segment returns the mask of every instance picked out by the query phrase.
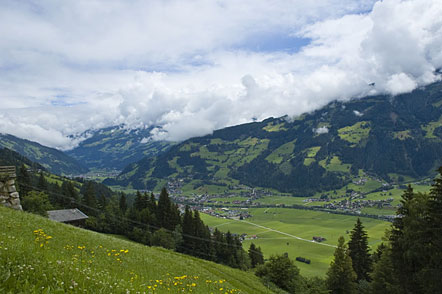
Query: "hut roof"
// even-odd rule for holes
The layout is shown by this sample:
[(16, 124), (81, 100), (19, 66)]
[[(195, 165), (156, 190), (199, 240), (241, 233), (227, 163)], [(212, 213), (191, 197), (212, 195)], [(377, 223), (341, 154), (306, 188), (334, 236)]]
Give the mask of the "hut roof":
[(60, 222), (67, 222), (81, 220), (86, 219), (89, 217), (79, 210), (80, 209), (74, 208), (76, 209), (71, 209), (55, 210), (47, 211), (49, 219)]

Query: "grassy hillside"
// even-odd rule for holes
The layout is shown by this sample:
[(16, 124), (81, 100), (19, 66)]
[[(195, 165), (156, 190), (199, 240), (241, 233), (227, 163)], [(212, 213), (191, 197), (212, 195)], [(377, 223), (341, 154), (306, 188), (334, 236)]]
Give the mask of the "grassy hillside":
[[(317, 211), (279, 208), (259, 208), (248, 210), (253, 217), (243, 220), (224, 219), (202, 214), (203, 221), (211, 227), (216, 227), (224, 231), (230, 230), (231, 232), (240, 234), (247, 233), (248, 239), (243, 243), (244, 248), (248, 248), (251, 242), (261, 247), (266, 258), (273, 254), (281, 254), (287, 252), (292, 260), (299, 256), (312, 260), (311, 264), (296, 262), (303, 276), (324, 276), (330, 264), (339, 236), (344, 236), (348, 242), (349, 236), (348, 231), (352, 230), (356, 221), (357, 217), (352, 216), (340, 215)], [(369, 245), (374, 249), (379, 245), (384, 234), (390, 223), (384, 221), (367, 218), (361, 218), (369, 237)], [(320, 244), (311, 241), (313, 236), (320, 236), (328, 239)], [(252, 235), (257, 235), (257, 239), (249, 240)]]
[(0, 207), (0, 293), (170, 293), (270, 293), (252, 273), (244, 272), (210, 262), (194, 258), (163, 249), (150, 247), (66, 225), (57, 223), (35, 215)]
[(363, 171), (381, 178), (389, 182), (409, 180), (434, 176), (436, 168), (442, 163), (442, 83), (439, 82), (409, 93), (396, 96), (377, 96), (343, 102), (334, 102), (318, 110), (295, 119), (284, 118), (270, 118), (261, 122), (250, 123), (219, 130), (208, 136), (190, 139), (172, 147), (168, 151), (153, 158), (146, 158), (129, 166), (114, 180), (107, 180), (108, 184), (158, 190), (168, 181), (181, 180), (183, 192), (197, 192), (202, 185), (219, 194), (233, 189), (240, 184), (256, 187), (272, 188), (298, 196), (312, 195), (318, 192), (338, 189), (348, 184)]
[(38, 143), (18, 138), (14, 136), (6, 134), (0, 134), (0, 146), (14, 151), (26, 157), (32, 161), (39, 163), (49, 171), (56, 174), (79, 174), (87, 171), (87, 169), (74, 159), (62, 152), (56, 149), (44, 146)]
[(153, 128), (128, 129), (123, 126), (115, 126), (94, 131), (90, 137), (79, 144), (79, 146), (66, 152), (87, 167), (93, 169), (102, 169), (121, 170), (129, 164), (137, 161), (145, 157), (150, 157), (166, 151), (173, 143), (161, 141), (154, 141), (150, 139), (151, 135), (150, 132)]

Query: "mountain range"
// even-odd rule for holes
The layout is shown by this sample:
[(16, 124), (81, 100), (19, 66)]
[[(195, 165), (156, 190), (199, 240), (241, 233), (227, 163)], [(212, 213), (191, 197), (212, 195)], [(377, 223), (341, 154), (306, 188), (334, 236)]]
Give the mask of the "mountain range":
[(337, 189), (350, 181), (362, 171), (376, 175), (388, 181), (398, 181), (433, 176), (436, 169), (442, 162), (442, 83), (438, 82), (402, 95), (393, 96), (385, 95), (373, 96), (342, 102), (335, 101), (316, 111), (293, 118), (288, 117), (270, 118), (260, 122), (249, 123), (218, 130), (209, 135), (190, 139), (173, 146), (166, 152), (161, 153), (154, 157), (147, 157), (126, 167), (116, 179), (107, 180), (107, 184), (116, 184), (141, 189), (158, 189), (169, 181), (179, 180), (190, 190), (202, 185), (218, 186), (221, 190), (241, 183), (249, 186), (272, 188), (295, 195), (306, 195), (325, 190)]
[(157, 190), (171, 181), (178, 181), (190, 191), (202, 186), (210, 186), (220, 191), (231, 189), (240, 184), (255, 187), (271, 188), (296, 195), (309, 195), (320, 191), (340, 188), (363, 172), (378, 176), (388, 181), (400, 181), (434, 176), (435, 170), (442, 162), (442, 82), (438, 82), (408, 93), (395, 96), (381, 95), (349, 100), (345, 102), (335, 101), (318, 110), (295, 117), (269, 118), (263, 121), (244, 124), (217, 130), (210, 135), (192, 138), (179, 143), (156, 141), (151, 139), (150, 128), (130, 129), (123, 125), (89, 131), (89, 138), (81, 142), (79, 146), (65, 153), (31, 141), (4, 134), (0, 135), (0, 146), (13, 150), (40, 164), (53, 173), (64, 174), (80, 174), (92, 169), (123, 170), (117, 178), (104, 180), (106, 184), (123, 186), (139, 189)]

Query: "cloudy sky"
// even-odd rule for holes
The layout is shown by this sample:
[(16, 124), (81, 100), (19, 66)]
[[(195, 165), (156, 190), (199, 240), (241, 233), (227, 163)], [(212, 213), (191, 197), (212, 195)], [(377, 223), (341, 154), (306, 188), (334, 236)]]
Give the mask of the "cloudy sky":
[[(82, 139), (70, 137), (88, 130), (124, 123), (130, 127), (159, 126), (151, 133), (155, 139), (182, 140), (192, 136), (208, 134), (215, 129), (272, 116), (295, 115), (316, 109), (335, 99), (343, 100), (378, 93), (398, 94), (438, 80), (435, 70), (442, 68), (442, 0), (388, 0), (382, 1), (356, 0), (240, 0), (108, 0), (104, 1), (86, 0), (0, 0), (0, 132), (9, 133), (61, 149), (73, 148)], [(375, 87), (367, 86), (374, 81)]]

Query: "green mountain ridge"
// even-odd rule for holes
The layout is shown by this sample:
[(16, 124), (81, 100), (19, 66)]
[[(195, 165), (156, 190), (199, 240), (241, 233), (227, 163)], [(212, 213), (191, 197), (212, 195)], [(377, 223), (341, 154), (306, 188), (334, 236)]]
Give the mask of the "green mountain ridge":
[(433, 176), (436, 169), (442, 162), (442, 83), (438, 82), (402, 95), (393, 97), (386, 95), (373, 96), (342, 102), (335, 101), (320, 109), (293, 119), (287, 117), (267, 119), (261, 122), (254, 122), (218, 130), (210, 135), (190, 139), (171, 147), (168, 151), (153, 157), (147, 157), (126, 167), (116, 179), (108, 179), (105, 183), (132, 187), (138, 189), (159, 189), (169, 181), (180, 180), (186, 188), (193, 189), (203, 185), (217, 186), (221, 190), (240, 184), (256, 187), (272, 188), (295, 195), (308, 195), (320, 191), (340, 188), (357, 176), (361, 170), (378, 176), (388, 181), (400, 181), (404, 177), (413, 179)]
[(17, 168), (21, 167), (23, 165), (30, 167), (35, 170), (45, 170), (45, 168), (41, 165), (30, 160), (24, 156), (16, 152), (6, 148), (0, 148), (0, 165), (7, 166), (14, 166)]
[(80, 174), (88, 171), (87, 169), (76, 160), (59, 150), (45, 146), (29, 140), (19, 138), (9, 134), (0, 134), (0, 146), (14, 151), (26, 157), (30, 160), (40, 164), (49, 171), (56, 174)]
[(121, 170), (127, 165), (140, 160), (144, 157), (150, 157), (166, 151), (166, 150), (175, 143), (162, 141), (152, 141), (150, 132), (152, 128), (148, 128), (128, 129), (123, 125), (100, 129), (92, 132), (91, 136), (82, 142), (75, 148), (66, 152), (69, 155), (77, 160), (85, 166), (91, 169), (96, 169)]

